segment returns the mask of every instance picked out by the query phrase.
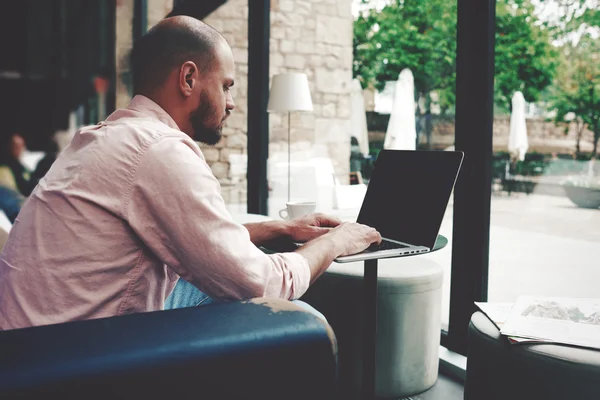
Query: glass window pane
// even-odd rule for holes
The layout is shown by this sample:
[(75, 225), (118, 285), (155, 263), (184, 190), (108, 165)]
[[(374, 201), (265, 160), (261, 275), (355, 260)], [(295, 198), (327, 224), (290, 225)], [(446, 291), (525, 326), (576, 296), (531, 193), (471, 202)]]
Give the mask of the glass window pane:
[(489, 301), (512, 302), (520, 295), (536, 295), (582, 297), (598, 297), (597, 283), (600, 278), (597, 257), (600, 241), (600, 169), (598, 163), (593, 161), (599, 132), (598, 128), (600, 87), (600, 47), (597, 28), (589, 28), (595, 23), (587, 17), (592, 13), (585, 7), (599, 7), (589, 2), (573, 2), (573, 7), (566, 7), (567, 2), (503, 1), (497, 3), (494, 145), (490, 243), (489, 286)]
[[(354, 45), (354, 73), (365, 90), (371, 156), (374, 160), (381, 148), (412, 149), (436, 151), (454, 150), (455, 70), (456, 42), (456, 2), (440, 0), (428, 0), (415, 2), (355, 2)], [(451, 198), (439, 233), (450, 239), (448, 246), (443, 250), (419, 257), (433, 260), (444, 268), (443, 299), (441, 323), (443, 329), (447, 329), (449, 317), (453, 203)], [(363, 177), (368, 180), (370, 173), (370, 162), (363, 168)]]

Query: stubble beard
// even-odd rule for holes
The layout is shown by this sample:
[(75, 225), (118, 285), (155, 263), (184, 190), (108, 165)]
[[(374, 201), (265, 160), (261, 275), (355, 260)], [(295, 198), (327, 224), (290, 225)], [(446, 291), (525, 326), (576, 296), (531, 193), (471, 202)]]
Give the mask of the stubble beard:
[(205, 126), (205, 122), (211, 119), (216, 113), (214, 108), (210, 104), (204, 92), (201, 96), (201, 104), (195, 112), (193, 113), (191, 121), (194, 132), (194, 139), (208, 145), (215, 145), (222, 139), (223, 119), (219, 126), (212, 128)]

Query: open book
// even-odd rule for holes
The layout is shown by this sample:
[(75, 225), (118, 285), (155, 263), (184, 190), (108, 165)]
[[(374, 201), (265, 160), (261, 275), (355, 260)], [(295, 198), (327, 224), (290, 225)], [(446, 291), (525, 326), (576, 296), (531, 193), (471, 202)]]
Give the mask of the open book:
[(498, 327), (502, 335), (506, 336), (512, 344), (523, 343), (542, 342), (566, 344), (600, 349), (600, 298), (569, 298), (522, 296), (512, 305), (505, 303), (475, 303)]

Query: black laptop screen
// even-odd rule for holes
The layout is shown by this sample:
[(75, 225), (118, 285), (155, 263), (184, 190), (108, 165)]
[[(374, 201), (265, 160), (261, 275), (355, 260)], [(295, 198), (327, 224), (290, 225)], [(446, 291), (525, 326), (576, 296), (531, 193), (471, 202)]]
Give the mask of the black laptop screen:
[(370, 180), (365, 198), (357, 222), (376, 228), (384, 237), (412, 244), (433, 248), (463, 157), (463, 152), (437, 151), (416, 151), (382, 150), (379, 154)]

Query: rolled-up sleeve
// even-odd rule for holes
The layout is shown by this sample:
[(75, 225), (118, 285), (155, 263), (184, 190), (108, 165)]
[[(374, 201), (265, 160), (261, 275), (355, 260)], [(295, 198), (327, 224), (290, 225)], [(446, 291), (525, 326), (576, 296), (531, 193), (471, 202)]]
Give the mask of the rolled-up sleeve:
[(124, 203), (124, 214), (131, 227), (146, 246), (169, 267), (182, 277), (210, 296), (219, 299), (247, 299), (255, 297), (299, 298), (307, 290), (310, 280), (310, 271), (307, 260), (297, 253), (265, 254), (251, 242), (249, 234), (245, 227), (233, 221), (220, 194), (220, 185), (201, 155), (199, 148), (190, 140), (176, 136), (166, 136), (149, 145), (139, 161)]

